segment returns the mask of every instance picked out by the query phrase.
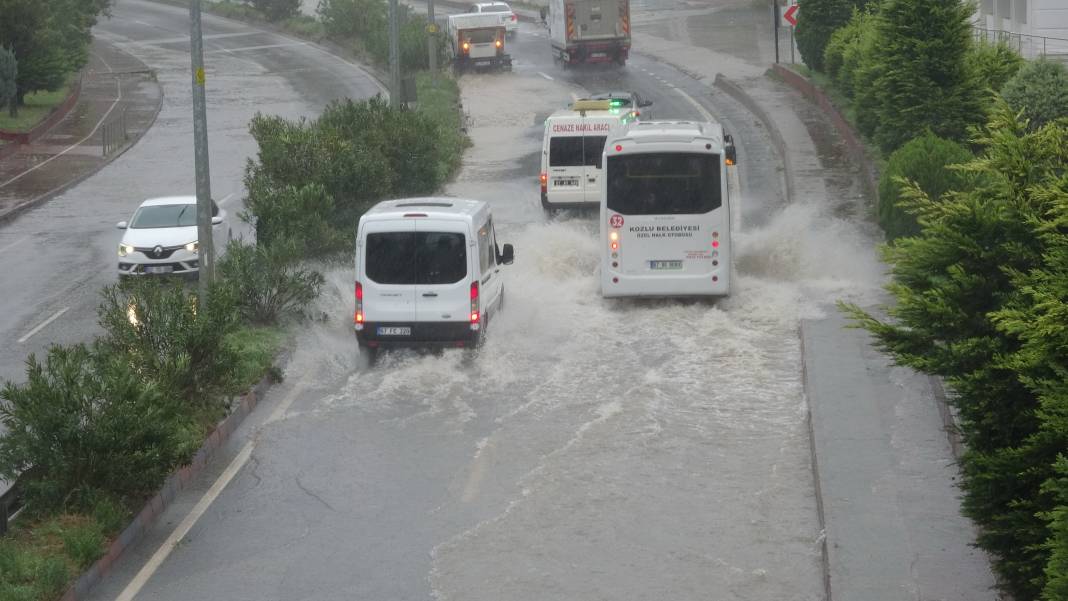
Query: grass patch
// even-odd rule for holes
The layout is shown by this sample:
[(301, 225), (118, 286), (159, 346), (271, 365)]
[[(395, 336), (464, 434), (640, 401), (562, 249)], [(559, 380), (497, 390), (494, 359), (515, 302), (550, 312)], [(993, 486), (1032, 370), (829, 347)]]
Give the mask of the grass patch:
[(458, 171), (461, 165), (463, 151), (471, 144), (469, 139), (461, 130), (461, 120), (459, 104), (460, 95), (457, 81), (443, 73), (439, 73), (436, 82), (429, 72), (424, 71), (417, 74), (416, 80), (418, 104), (418, 110), (431, 118), (440, 128), (440, 143), (449, 149), (440, 168), (443, 175), (443, 181), (449, 181)]
[(276, 326), (243, 326), (226, 338), (225, 343), (235, 351), (238, 358), (233, 386), (234, 392), (244, 392), (273, 370), (273, 361), (285, 337), (284, 330)]
[(292, 17), (283, 21), (282, 26), (287, 32), (299, 37), (316, 41), (320, 41), (326, 38), (325, 28), (317, 18), (306, 15), (299, 15), (301, 16)]
[(77, 77), (77, 73), (70, 73), (66, 82), (59, 90), (51, 92), (44, 91), (28, 94), (25, 98), (25, 106), (19, 107), (18, 116), (14, 118), (10, 117), (6, 108), (0, 111), (0, 130), (21, 133), (28, 131), (48, 117), (52, 111), (66, 100)]

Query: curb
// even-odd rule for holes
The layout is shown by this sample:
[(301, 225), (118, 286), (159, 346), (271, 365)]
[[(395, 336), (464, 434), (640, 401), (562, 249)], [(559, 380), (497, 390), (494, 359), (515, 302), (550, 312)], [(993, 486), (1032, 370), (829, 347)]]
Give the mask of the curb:
[(31, 128), (28, 132), (18, 133), (0, 131), (0, 139), (10, 140), (17, 145), (29, 144), (41, 137), (63, 120), (76, 105), (80, 97), (84, 73), (80, 73), (72, 88), (71, 92), (60, 106), (51, 111), (44, 121)]
[(826, 94), (818, 87), (799, 73), (781, 64), (774, 64), (773, 69), (775, 74), (779, 76), (789, 85), (814, 102), (830, 119), (835, 128), (851, 152), (860, 162), (862, 174), (862, 178), (869, 193), (873, 198), (877, 198), (879, 177), (878, 170), (870, 156), (867, 147), (859, 135), (848, 122)]
[(157, 78), (153, 77), (159, 90), (159, 98), (155, 109), (145, 129), (138, 135), (116, 151), (107, 156), (96, 168), (36, 197), (18, 205), (7, 211), (0, 214), (0, 224), (5, 224), (13, 220), (26, 211), (32, 209), (77, 185), (98, 173), (115, 160), (134, 147), (140, 140), (154, 125), (162, 108), (164, 96), (164, 90)]
[(789, 159), (786, 144), (781, 132), (761, 105), (745, 92), (742, 87), (730, 80), (721, 73), (717, 73), (712, 85), (722, 90), (741, 104), (750, 112), (758, 118), (768, 132), (784, 166), (782, 183), (786, 201), (791, 204), (794, 199), (794, 177), (792, 165)]
[[(141, 538), (193, 479), (200, 475), (219, 449), (225, 446), (231, 435), (255, 408), (272, 384), (269, 376), (265, 376), (241, 397), (241, 401), (229, 415), (217, 425), (188, 464), (177, 469), (165, 480), (158, 492), (145, 503), (141, 510), (122, 532), (118, 534), (109, 546), (106, 553), (85, 570), (61, 598), (60, 601), (82, 601), (88, 599), (90, 591), (109, 572), (125, 551), (138, 542)], [(289, 357), (283, 351), (282, 358), (278, 363), (285, 364)]]
[(824, 595), (824, 601), (832, 601), (831, 578), (829, 552), (826, 527), (826, 518), (816, 448), (816, 440), (808, 391), (808, 372), (804, 362), (805, 350), (804, 342), (805, 338), (804, 331), (807, 320), (802, 320), (798, 330), (798, 335), (800, 342), (800, 351), (802, 370), (802, 390), (805, 398), (806, 414), (806, 427), (809, 436), (810, 452), (814, 489), (816, 500), (818, 522), (820, 530), (819, 542), (820, 546)]

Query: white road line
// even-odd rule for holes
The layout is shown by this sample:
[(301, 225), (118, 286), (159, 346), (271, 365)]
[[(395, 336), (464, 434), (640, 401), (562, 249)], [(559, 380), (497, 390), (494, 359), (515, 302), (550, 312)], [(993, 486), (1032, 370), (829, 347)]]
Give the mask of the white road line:
[(547, 80), (552, 81), (555, 79), (543, 72), (538, 71), (538, 75), (539, 75)]
[[(167, 38), (161, 38), (146, 40), (131, 40), (128, 45), (142, 46), (143, 45), (156, 45), (182, 43), (188, 43), (189, 39), (188, 35), (184, 36), (178, 36)], [(241, 37), (268, 34), (272, 33), (262, 30), (254, 30), (256, 31), (239, 32), (235, 33), (202, 35), (202, 40), (212, 40), (236, 37)]]
[(25, 342), (44, 328), (57, 319), (70, 309), (70, 307), (64, 307), (33, 329), (17, 341), (20, 345)]
[(245, 51), (250, 51), (297, 46), (305, 46), (309, 44), (306, 42), (290, 42), (292, 43), (287, 43), (264, 45), (233, 48), (221, 48), (217, 50), (208, 51), (207, 54), (222, 53), (229, 53)]
[[(228, 485), (250, 458), (255, 445), (255, 439), (250, 439), (240, 450), (224, 471), (172, 533), (167, 538), (116, 599), (116, 601), (132, 601), (172, 552), (188, 534), (191, 529)], [(282, 418), (284, 414), (303, 390), (308, 376), (297, 383), (263, 425), (269, 424)]]
[(0, 253), (2, 253), (29, 239), (29, 237), (27, 236), (10, 243), (4, 247), (0, 247)]
[(52, 157), (37, 164), (33, 167), (0, 184), (0, 189), (14, 182), (28, 174), (46, 165), (52, 161), (66, 154), (86, 141), (93, 137), (118, 104), (123, 99), (121, 81), (116, 77), (117, 96), (109, 108), (89, 133), (82, 139)]
[(715, 120), (711, 113), (691, 96), (681, 89), (674, 86), (669, 86), (692, 105), (693, 105), (705, 120), (710, 122)]

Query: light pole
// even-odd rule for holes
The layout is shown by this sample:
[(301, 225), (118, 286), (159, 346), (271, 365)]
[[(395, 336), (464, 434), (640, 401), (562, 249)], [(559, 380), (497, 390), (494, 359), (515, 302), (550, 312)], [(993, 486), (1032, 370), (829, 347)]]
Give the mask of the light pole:
[(428, 23), (427, 28), (428, 40), (427, 38), (428, 48), (428, 65), (433, 83), (437, 81), (437, 69), (436, 38), (437, 27), (435, 19), (435, 13), (434, 0), (428, 0), (427, 5), (427, 17)]
[(389, 55), (391, 86), (390, 87), (390, 103), (391, 107), (396, 108), (400, 107), (402, 91), (401, 90), (399, 55), (399, 28), (398, 24), (399, 18), (398, 0), (389, 0)]
[(206, 302), (208, 287), (214, 279), (214, 268), (215, 250), (213, 246), (212, 225), (213, 210), (211, 197), (205, 88), (206, 79), (204, 69), (201, 21), (201, 0), (191, 0), (190, 4), (191, 32), (192, 89), (194, 136), (195, 177), (196, 181), (199, 270), (198, 292), (201, 306)]

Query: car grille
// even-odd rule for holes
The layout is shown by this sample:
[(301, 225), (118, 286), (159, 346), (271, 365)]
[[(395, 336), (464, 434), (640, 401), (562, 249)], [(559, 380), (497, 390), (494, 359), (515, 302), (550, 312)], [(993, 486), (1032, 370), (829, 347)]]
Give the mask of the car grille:
[(135, 251), (143, 253), (146, 256), (150, 258), (159, 260), (168, 258), (176, 251), (184, 247), (184, 245), (180, 246), (166, 247), (161, 246), (142, 248), (136, 246)]

